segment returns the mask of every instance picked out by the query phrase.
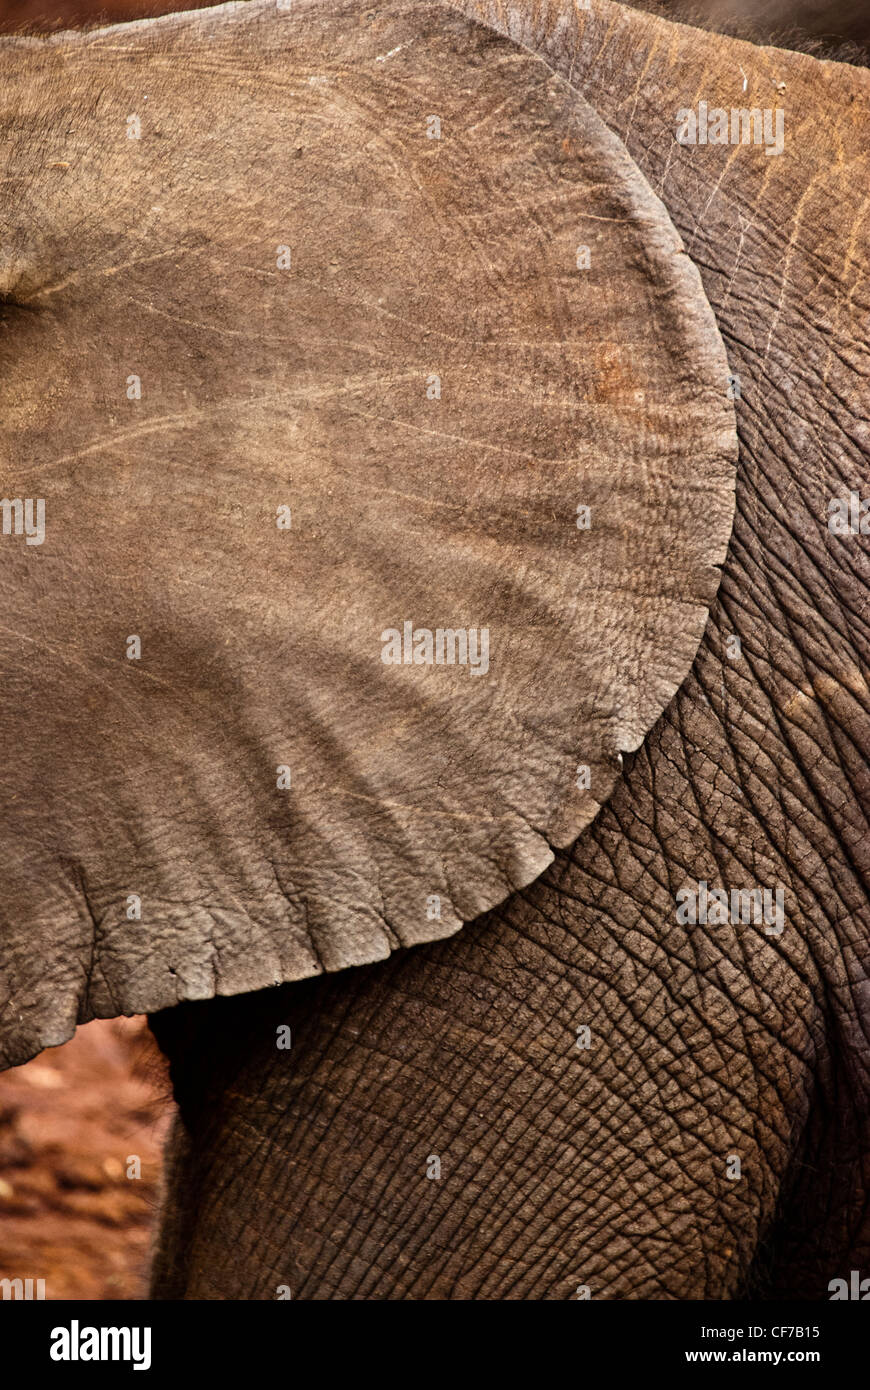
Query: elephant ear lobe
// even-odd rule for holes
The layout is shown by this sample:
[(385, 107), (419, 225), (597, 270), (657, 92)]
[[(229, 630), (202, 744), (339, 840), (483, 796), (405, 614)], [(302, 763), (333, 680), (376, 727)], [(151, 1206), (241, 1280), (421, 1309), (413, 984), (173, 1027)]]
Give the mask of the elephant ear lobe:
[[(257, 988), (384, 958), (395, 948), (444, 937), (533, 880), (588, 824), (612, 790), (624, 751), (635, 749), (690, 670), (731, 533), (736, 442), (725, 354), (698, 276), (666, 214), (620, 143), (581, 98), (534, 56), (439, 6), (299, 5), (290, 27), (258, 21), (257, 6), (188, 15), (53, 45), (65, 60), (56, 79), (85, 87), (101, 64), (112, 111), (126, 112), (152, 70), (162, 112), (189, 98), (184, 73), (209, 50), (202, 95), (214, 120), (189, 122), (181, 140), (141, 140), (132, 166), (105, 152), (93, 203), (108, 225), (150, 226), (149, 250), (114, 277), (95, 259), (13, 325), (0, 352), (4, 452), (18, 461), (17, 492), (46, 499), (44, 542), (4, 534), (0, 658), (7, 753), (2, 770), (4, 1053), (12, 1061), (66, 1037), (76, 1021)], [(177, 191), (163, 221), (153, 213), (155, 180)], [(78, 167), (60, 123), (45, 148)], [(142, 394), (116, 400), (128, 370)]]

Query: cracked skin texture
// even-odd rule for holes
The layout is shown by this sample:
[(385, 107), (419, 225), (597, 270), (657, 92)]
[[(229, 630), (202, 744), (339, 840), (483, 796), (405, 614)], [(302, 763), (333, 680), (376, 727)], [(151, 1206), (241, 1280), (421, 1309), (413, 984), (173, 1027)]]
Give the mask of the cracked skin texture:
[[(722, 582), (694, 668), (595, 821), (537, 882), (458, 935), (359, 972), (241, 999), (183, 1006), (153, 1020), (171, 1062), (181, 1110), (154, 1286), (157, 1297), (270, 1299), (284, 1282), (297, 1298), (572, 1298), (584, 1283), (595, 1298), (726, 1299), (741, 1295), (825, 1300), (829, 1281), (870, 1261), (870, 906), (868, 902), (868, 547), (862, 536), (834, 537), (826, 528), (828, 499), (867, 486), (867, 303), (868, 73), (693, 31), (598, 1), (592, 12), (519, 6), (477, 12), (548, 58), (620, 135), (671, 213), (697, 263), (742, 387), (736, 521)], [(753, 149), (678, 149), (671, 124), (677, 107), (740, 97), (740, 66), (750, 79), (746, 97), (768, 106), (775, 81), (785, 83), (787, 152), (778, 160)], [(675, 922), (675, 891), (700, 878), (724, 887), (782, 886), (786, 926), (778, 938), (753, 927), (684, 927)], [(293, 1026), (293, 1051), (275, 1051), (275, 1027)], [(590, 1026), (592, 1049), (576, 1050), (575, 1029)], [(441, 1181), (425, 1179), (430, 1154), (441, 1157)], [(741, 637), (741, 659), (726, 658), (728, 634)], [(725, 1177), (730, 1154), (741, 1157), (741, 1180)]]

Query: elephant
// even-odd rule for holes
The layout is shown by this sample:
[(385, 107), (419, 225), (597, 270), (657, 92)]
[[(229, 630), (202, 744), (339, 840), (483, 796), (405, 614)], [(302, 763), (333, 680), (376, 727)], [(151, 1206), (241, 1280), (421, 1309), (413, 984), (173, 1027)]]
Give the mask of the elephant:
[(5, 471), (23, 496), (3, 502), (4, 880), (0, 1054), (13, 1066), (91, 1018), (144, 1011), (169, 1062), (177, 1110), (152, 1277), (154, 1299), (826, 1299), (870, 1259), (867, 580), (866, 254), (861, 235), (869, 87), (865, 70), (692, 28), (605, 0), (363, 4), (250, 2), (72, 37), (2, 42), (3, 178), (11, 211), (0, 251), (0, 383)]
[(757, 43), (770, 44), (814, 53), (819, 57), (866, 65), (870, 54), (870, 29), (866, 7), (861, 0), (846, 0), (841, 4), (830, 5), (823, 0), (633, 0), (633, 6), (674, 21), (731, 35)]

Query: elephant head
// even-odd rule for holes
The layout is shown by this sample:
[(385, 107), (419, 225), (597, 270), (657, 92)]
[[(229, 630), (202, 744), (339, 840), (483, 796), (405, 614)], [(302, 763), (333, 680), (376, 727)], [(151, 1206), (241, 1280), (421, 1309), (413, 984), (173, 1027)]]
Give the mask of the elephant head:
[(17, 1063), (90, 1017), (155, 1010), (180, 1108), (154, 1292), (169, 1297), (518, 1297), (725, 1297), (755, 1285), (814, 1296), (870, 1243), (862, 1218), (868, 1179), (866, 680), (859, 316), (867, 309), (860, 218), (868, 96), (865, 72), (704, 34), (597, 0), (594, 6), (295, 3), (290, 11), (255, 2), (82, 35), (2, 44), (6, 208), (0, 265), (4, 488), (2, 674), (4, 686), (2, 1055)]

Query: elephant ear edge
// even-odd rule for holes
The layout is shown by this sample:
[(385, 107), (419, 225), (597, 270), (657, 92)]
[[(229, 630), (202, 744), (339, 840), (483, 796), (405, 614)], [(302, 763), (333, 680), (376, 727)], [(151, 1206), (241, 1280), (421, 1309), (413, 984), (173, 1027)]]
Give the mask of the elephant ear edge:
[[(284, 20), (267, 4), (232, 6), (0, 50), (13, 69), (6, 102), (67, 83), (41, 148), (47, 164), (71, 168), (62, 194), (36, 180), (18, 236), (22, 265), (70, 253), (65, 223), (101, 189), (100, 253), (27, 280), (35, 314), (3, 352), (4, 446), (19, 495), (45, 494), (49, 523), (38, 547), (4, 534), (2, 676), (11, 757), (3, 768), (2, 1051), (8, 1065), (67, 1038), (77, 1022), (251, 990), (382, 959), (395, 949), (445, 937), (531, 882), (592, 820), (618, 778), (622, 752), (635, 750), (689, 672), (717, 586), (733, 519), (736, 436), (724, 348), (698, 275), (667, 215), (617, 137), (544, 61), (444, 6), (302, 2)], [(198, 98), (210, 119), (175, 143), (141, 140), (135, 171), (100, 138), (101, 123), (128, 109), (144, 78), (167, 122), (201, 66)], [(118, 289), (103, 273), (112, 227), (137, 226), (158, 176), (183, 191)], [(104, 405), (132, 336), (145, 379), (161, 383), (129, 427)], [(53, 404), (35, 413), (32, 395), (69, 329), (83, 346)], [(106, 99), (72, 137), (61, 118), (97, 70), (106, 80)], [(215, 286), (173, 253), (181, 240), (225, 268)], [(212, 161), (216, 142), (234, 179), (231, 212)], [(292, 138), (275, 125), (275, 90), (292, 112)], [(250, 263), (289, 221), (275, 262)], [(218, 497), (197, 483), (190, 460), (213, 469)], [(27, 243), (49, 217), (57, 226), (51, 246)], [(68, 674), (63, 701), (57, 696), (57, 659)], [(34, 614), (44, 659), (32, 660)]]

